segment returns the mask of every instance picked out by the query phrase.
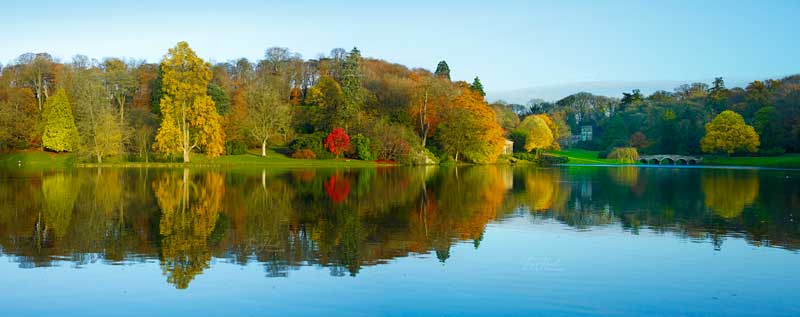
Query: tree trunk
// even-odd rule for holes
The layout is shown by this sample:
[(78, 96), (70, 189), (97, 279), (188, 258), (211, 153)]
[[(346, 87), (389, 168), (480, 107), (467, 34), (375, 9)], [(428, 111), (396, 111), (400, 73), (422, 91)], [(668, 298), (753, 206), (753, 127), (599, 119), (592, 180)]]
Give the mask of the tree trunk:
[(183, 162), (186, 163), (190, 162), (189, 149), (185, 147), (183, 149)]
[(98, 153), (97, 156), (98, 164), (102, 164), (102, 155)]
[(262, 152), (261, 156), (263, 157), (266, 157), (266, 147), (267, 143), (266, 139), (262, 141)]
[(458, 162), (459, 152), (456, 152), (455, 156), (455, 160), (456, 164)]

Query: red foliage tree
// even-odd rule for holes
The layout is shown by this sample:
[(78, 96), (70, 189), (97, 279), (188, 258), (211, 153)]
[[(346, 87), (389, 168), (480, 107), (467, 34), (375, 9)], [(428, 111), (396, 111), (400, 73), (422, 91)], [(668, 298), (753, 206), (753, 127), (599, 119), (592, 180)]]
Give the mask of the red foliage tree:
[(350, 139), (346, 132), (341, 128), (338, 127), (333, 129), (331, 133), (325, 138), (324, 147), (332, 153), (338, 158), (350, 145)]

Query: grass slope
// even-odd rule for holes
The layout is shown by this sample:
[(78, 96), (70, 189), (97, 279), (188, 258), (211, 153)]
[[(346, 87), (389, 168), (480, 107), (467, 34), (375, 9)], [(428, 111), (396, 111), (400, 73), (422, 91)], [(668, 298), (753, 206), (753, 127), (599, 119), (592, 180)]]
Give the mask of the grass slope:
[(34, 168), (38, 169), (45, 168), (63, 168), (73, 166), (75, 163), (75, 155), (68, 153), (60, 154), (31, 150), (13, 152), (0, 155), (0, 166), (8, 168)]
[(750, 157), (705, 157), (702, 163), (704, 165), (720, 165), (743, 166), (771, 167), (774, 168), (800, 168), (800, 154), (785, 154), (780, 156)]
[(570, 160), (566, 164), (599, 164), (620, 165), (625, 164), (615, 159), (604, 159), (598, 158), (599, 151), (592, 151), (580, 149), (565, 149), (567, 150), (553, 151), (549, 151), (547, 152), (554, 155), (565, 156)]
[[(260, 152), (237, 155), (223, 156), (215, 158), (209, 158), (201, 154), (193, 154), (190, 163), (184, 164), (180, 162), (127, 162), (121, 157), (112, 157), (105, 159), (103, 164), (91, 163), (78, 163), (77, 166), (88, 167), (100, 166), (121, 167), (171, 167), (194, 166), (200, 167), (205, 166), (234, 167), (265, 167), (296, 168), (317, 167), (328, 168), (351, 167), (374, 167), (379, 165), (374, 162), (349, 159), (328, 159), (324, 160), (302, 159), (294, 159), (270, 149), (265, 157), (260, 157)], [(62, 168), (76, 165), (75, 155), (70, 153), (59, 154), (36, 151), (19, 151), (0, 155), (0, 166), (8, 168), (24, 168), (28, 169), (51, 168)]]

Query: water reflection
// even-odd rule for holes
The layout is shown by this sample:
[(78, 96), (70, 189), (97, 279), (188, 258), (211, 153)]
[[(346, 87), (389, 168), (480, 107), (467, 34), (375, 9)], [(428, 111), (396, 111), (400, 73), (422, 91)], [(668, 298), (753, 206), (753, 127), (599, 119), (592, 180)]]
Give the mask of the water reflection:
[(200, 170), (88, 169), (24, 173), (4, 171), (0, 185), (0, 247), (24, 268), (53, 265), (66, 260), (77, 266), (90, 262), (127, 263), (158, 259), (166, 280), (177, 288), (185, 288), (217, 258), (239, 264), (260, 263), (267, 277), (282, 277), (303, 266), (326, 267), (333, 276), (357, 275), (363, 267), (385, 263), (390, 259), (417, 254), (429, 254), (446, 263), (453, 244), (467, 241), (479, 249), (487, 224), (528, 212), (535, 218), (553, 219), (578, 230), (591, 230), (600, 226), (619, 226), (637, 235), (643, 228), (711, 242), (718, 249), (728, 237), (743, 238), (754, 245), (769, 245), (795, 250), (800, 246), (800, 229), (792, 217), (800, 208), (800, 188), (795, 175), (787, 172), (681, 169), (597, 168), (540, 169), (488, 166), (462, 168), (388, 168), (357, 170), (232, 171)]

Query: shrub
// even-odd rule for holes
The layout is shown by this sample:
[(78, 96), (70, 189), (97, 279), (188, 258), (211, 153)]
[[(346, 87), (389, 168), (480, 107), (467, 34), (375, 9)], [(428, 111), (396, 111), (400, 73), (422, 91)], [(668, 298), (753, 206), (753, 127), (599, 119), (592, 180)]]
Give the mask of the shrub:
[(513, 157), (521, 160), (525, 160), (533, 162), (537, 161), (536, 160), (536, 156), (534, 153), (524, 152), (515, 152), (517, 153), (513, 153)]
[(299, 159), (316, 159), (316, 154), (312, 151), (308, 149), (301, 149), (296, 151), (292, 153), (292, 158)]
[(371, 127), (369, 132), (370, 140), (370, 144), (373, 153), (377, 159), (401, 162), (410, 152), (415, 147), (421, 147), (419, 139), (413, 131), (401, 125), (393, 124), (383, 121), (379, 121)]
[(225, 151), (226, 155), (239, 155), (247, 153), (248, 147), (246, 143), (245, 142), (236, 140), (237, 141), (229, 141), (225, 143)]
[(549, 166), (568, 163), (568, 158), (564, 156), (559, 156), (547, 154), (542, 154), (539, 158), (537, 162), (539, 165), (544, 166)]
[(323, 140), (326, 134), (323, 132), (316, 132), (316, 133), (300, 135), (290, 144), (290, 149), (294, 152), (304, 149), (307, 149), (313, 152), (320, 159), (333, 157), (331, 154), (324, 150), (323, 145)]
[(363, 160), (371, 161), (377, 159), (371, 148), (370, 139), (365, 136), (361, 134), (356, 134), (351, 140), (351, 150), (349, 154), (351, 157)]
[(785, 149), (778, 147), (774, 147), (772, 148), (759, 150), (759, 154), (765, 156), (776, 156), (781, 155), (785, 153)]
[(564, 156), (560, 156), (548, 154), (542, 154), (537, 158), (536, 153), (521, 152), (513, 153), (513, 157), (520, 160), (524, 160), (536, 163), (542, 166), (550, 166), (558, 164), (564, 164), (568, 162), (568, 158)]

